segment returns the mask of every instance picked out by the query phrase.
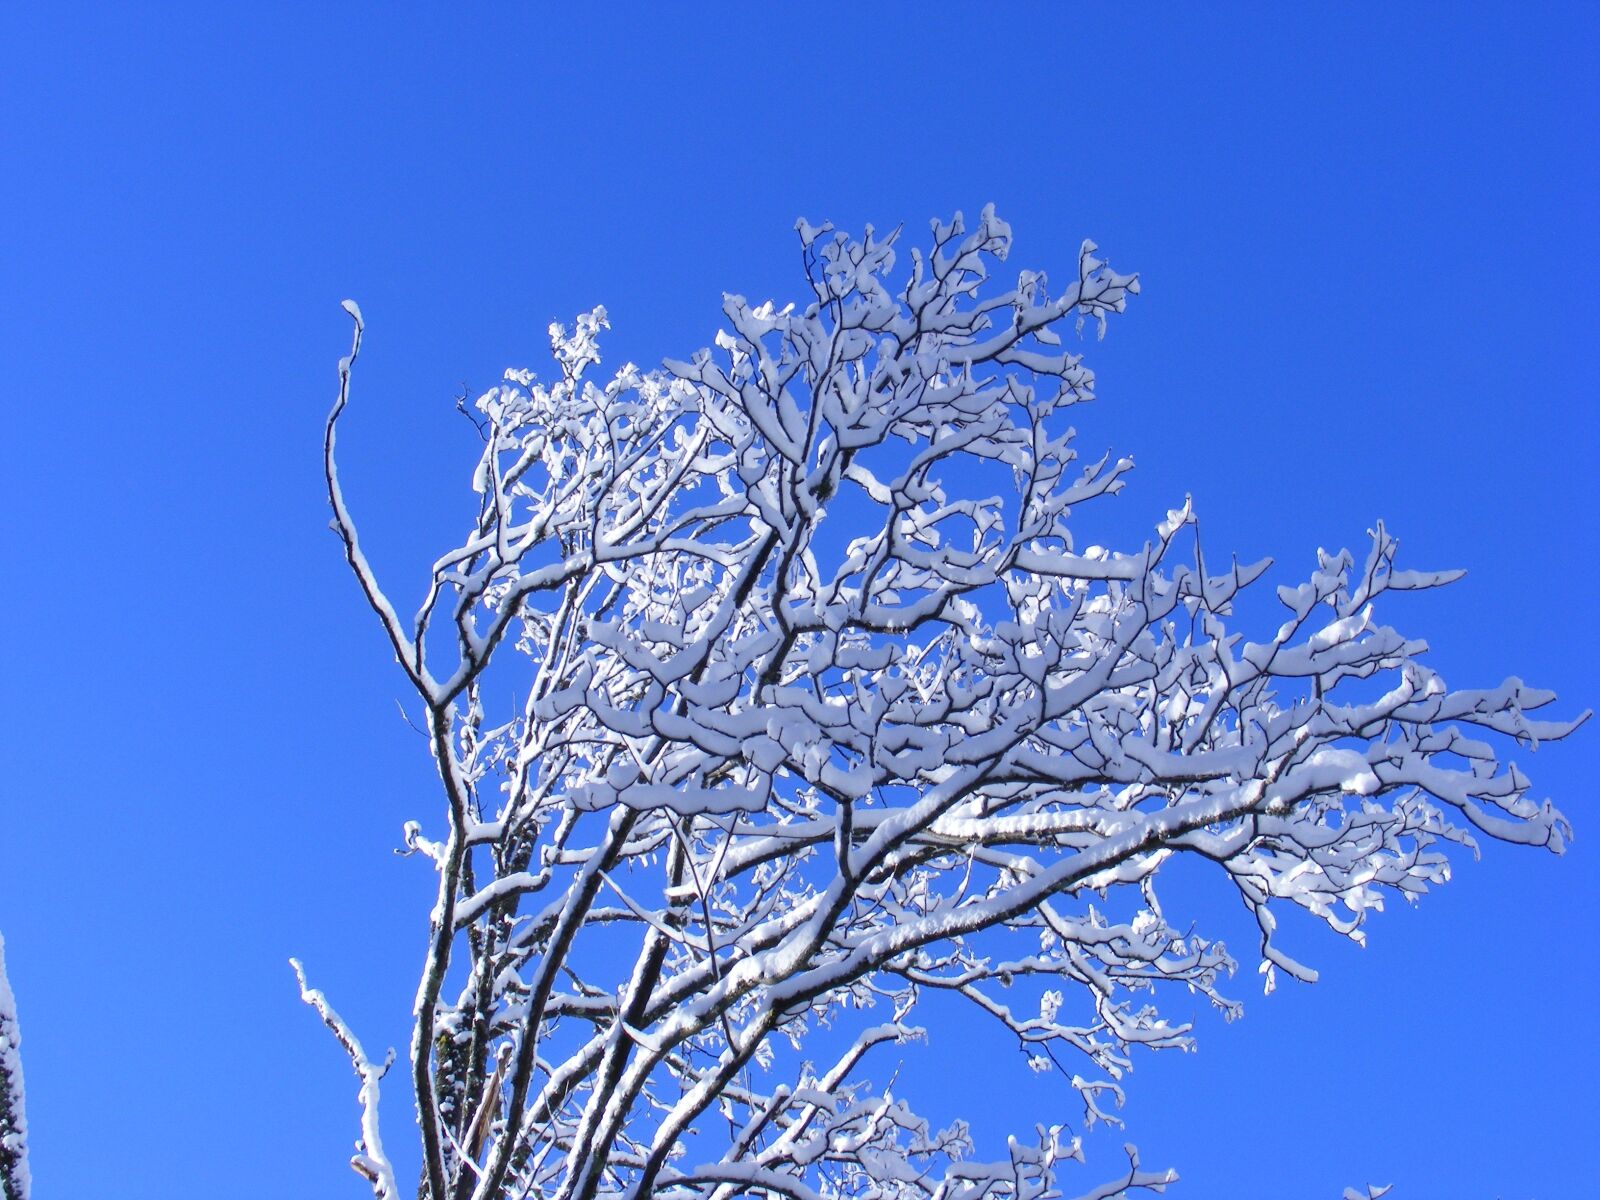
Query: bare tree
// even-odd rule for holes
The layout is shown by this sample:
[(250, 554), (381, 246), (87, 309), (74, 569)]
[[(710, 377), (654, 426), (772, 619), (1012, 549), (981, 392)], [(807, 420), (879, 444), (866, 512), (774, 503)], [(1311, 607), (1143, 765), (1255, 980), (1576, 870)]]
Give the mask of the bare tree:
[[(1569, 826), (1495, 746), (1561, 737), (1576, 726), (1527, 716), (1554, 698), (1512, 679), (1491, 690), (1452, 691), (1418, 659), (1424, 648), (1374, 617), (1383, 592), (1438, 587), (1455, 573), (1403, 571), (1381, 523), (1364, 555), (1322, 554), (1308, 582), (1277, 590), (1288, 616), (1256, 643), (1229, 632), (1232, 602), (1268, 565), (1206, 562), (1187, 502), (1132, 554), (1073, 544), (1071, 509), (1118, 490), (1130, 461), (1078, 462), (1064, 411), (1090, 397), (1093, 379), (1060, 332), (1122, 311), (1138, 279), (1109, 270), (1086, 242), (1064, 288), (1025, 270), (1008, 289), (986, 290), (1011, 231), (988, 209), (974, 228), (934, 222), (931, 250), (895, 273), (897, 239), (798, 225), (809, 297), (797, 308), (727, 297), (715, 351), (591, 383), (603, 308), (551, 329), (555, 377), (515, 370), (476, 402), (485, 446), (473, 477), (478, 513), (461, 544), (438, 558), (415, 616), (402, 617), (369, 566), (335, 469), (335, 437), (363, 332), (360, 310), (324, 439), (328, 492), (349, 563), (421, 703), (444, 798), (433, 823), (406, 825), (406, 846), (433, 862), (438, 884), (409, 1054), (429, 1200), (888, 1196), (1029, 1199), (1060, 1194), (1059, 1172), (1081, 1141), (1056, 1125), (984, 1162), (962, 1122), (939, 1130), (862, 1074), (877, 1047), (919, 1039), (918, 999), (950, 991), (1022, 1042), (1035, 1066), (1067, 1074), (1090, 1124), (1112, 1117), (1133, 1047), (1187, 1046), (1190, 1027), (1163, 1019), (1151, 999), (1173, 983), (1235, 1011), (1218, 987), (1235, 964), (1222, 945), (1168, 916), (1157, 897), (1160, 869), (1179, 855), (1204, 860), (1232, 883), (1259, 926), (1262, 973), (1316, 978), (1276, 942), (1274, 904), (1300, 906), (1351, 939), (1388, 890), (1411, 898), (1449, 875), (1443, 844), (1489, 838), (1561, 850)], [(365, 1108), (356, 1165), (380, 1198), (399, 1195), (378, 1131), (379, 1066), (303, 975), (301, 988), (351, 1055)], [(1176, 1175), (1143, 1171), (1130, 1149), (1130, 1168), (1086, 1196), (1163, 1189)]]

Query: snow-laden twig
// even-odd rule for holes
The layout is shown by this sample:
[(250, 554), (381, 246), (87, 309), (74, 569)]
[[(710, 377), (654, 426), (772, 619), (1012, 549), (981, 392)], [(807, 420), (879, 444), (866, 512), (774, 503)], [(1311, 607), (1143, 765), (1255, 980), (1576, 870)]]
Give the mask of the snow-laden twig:
[(346, 1052), (360, 1081), (359, 1100), (362, 1108), (361, 1135), (356, 1154), (350, 1160), (353, 1169), (370, 1182), (375, 1200), (398, 1200), (399, 1193), (391, 1164), (383, 1149), (380, 1130), (380, 1082), (394, 1060), (394, 1051), (390, 1050), (381, 1065), (369, 1059), (356, 1035), (334, 1009), (322, 991), (309, 986), (301, 962), (297, 959), (289, 959), (299, 985), (301, 999), (315, 1010)]

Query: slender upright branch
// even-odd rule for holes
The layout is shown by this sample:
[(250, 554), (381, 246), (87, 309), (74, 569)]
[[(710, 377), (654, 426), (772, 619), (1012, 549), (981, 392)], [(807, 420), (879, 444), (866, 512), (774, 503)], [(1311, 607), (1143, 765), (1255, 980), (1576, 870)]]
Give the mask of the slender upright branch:
[(367, 1056), (355, 1034), (333, 1008), (322, 991), (309, 987), (301, 962), (291, 958), (290, 963), (296, 975), (302, 1000), (314, 1009), (345, 1050), (361, 1083), (359, 1098), (362, 1107), (361, 1136), (358, 1152), (351, 1160), (351, 1167), (371, 1183), (375, 1200), (397, 1200), (399, 1194), (393, 1170), (383, 1148), (379, 1126), (380, 1082), (394, 1060), (394, 1051), (390, 1050), (381, 1064), (375, 1064)]

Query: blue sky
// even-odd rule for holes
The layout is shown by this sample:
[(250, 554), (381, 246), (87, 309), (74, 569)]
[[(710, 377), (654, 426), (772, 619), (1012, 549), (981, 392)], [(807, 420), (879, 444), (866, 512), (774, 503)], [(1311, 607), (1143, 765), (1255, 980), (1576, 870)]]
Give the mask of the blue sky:
[[(1015, 264), (1065, 271), (1088, 236), (1145, 291), (1090, 355), (1102, 400), (1075, 417), (1084, 447), (1114, 446), (1140, 463), (1124, 497), (1094, 511), (1090, 540), (1132, 544), (1190, 492), (1211, 546), (1277, 559), (1276, 583), (1302, 579), (1317, 546), (1353, 545), (1382, 516), (1413, 567), (1468, 567), (1464, 583), (1389, 608), (1455, 686), (1493, 685), (1512, 672), (1560, 692), (1565, 713), (1600, 704), (1590, 600), (1595, 583), (1600, 17), (1580, 5), (1211, 6), (1161, 18), (1051, 5), (530, 7), (513, 16), (335, 6), (93, 7), (58, 3), (0, 10), (0, 380), (6, 404), (0, 515), (10, 570), (0, 607), (8, 685), (0, 696), (0, 924), (21, 1009), (40, 1194), (145, 1198), (362, 1195), (345, 1162), (356, 1131), (355, 1078), (296, 992), (285, 959), (296, 953), (370, 1045), (403, 1044), (430, 884), (424, 864), (392, 855), (403, 822), (437, 807), (426, 749), (395, 713), (404, 685), (342, 565), (319, 481), (319, 433), (349, 336), (339, 299), (358, 298), (370, 326), (344, 449), (346, 486), (383, 575), (404, 596), (465, 520), (474, 439), (452, 398), (543, 356), (545, 325), (602, 302), (612, 315), (609, 362), (681, 356), (712, 339), (722, 290), (782, 301), (800, 294), (794, 218), (909, 228), (992, 200), (1017, 231)], [(1595, 735), (1592, 730), (1518, 760), (1578, 826), (1566, 859), (1498, 846), (1417, 907), (1378, 917), (1364, 952), (1308, 928), (1289, 947), (1325, 978), (1262, 998), (1248, 962), (1235, 984), (1246, 1019), (1202, 1024), (1199, 1054), (1142, 1057), (1124, 1115), (1148, 1165), (1178, 1165), (1186, 1197), (1332, 1196), (1357, 1181), (1398, 1182), (1397, 1198), (1571, 1196), (1581, 1189), (1597, 1052)], [(928, 1108), (977, 1106), (980, 1133), (1059, 1117), (1073, 1102), (1012, 1050), (936, 1036)], [(1225, 896), (1195, 885), (1197, 915), (1243, 930)], [(388, 1140), (405, 1145), (408, 1114), (395, 1104)]]

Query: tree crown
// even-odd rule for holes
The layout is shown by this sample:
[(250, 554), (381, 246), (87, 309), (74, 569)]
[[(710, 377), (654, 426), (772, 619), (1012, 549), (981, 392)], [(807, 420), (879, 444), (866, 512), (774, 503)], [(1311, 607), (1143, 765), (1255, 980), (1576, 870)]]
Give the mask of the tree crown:
[[(1081, 1141), (1059, 1125), (985, 1162), (962, 1122), (939, 1131), (861, 1072), (873, 1048), (918, 1038), (917, 1001), (932, 990), (958, 994), (1076, 1088), (1086, 1124), (1113, 1120), (1132, 1046), (1188, 1046), (1192, 1034), (1151, 1002), (1165, 984), (1186, 984), (1233, 1014), (1219, 987), (1235, 963), (1222, 944), (1168, 918), (1156, 892), (1162, 865), (1182, 855), (1215, 864), (1257, 920), (1262, 973), (1316, 978), (1277, 944), (1273, 903), (1297, 905), (1353, 939), (1387, 890), (1411, 897), (1449, 876), (1443, 844), (1488, 837), (1560, 850), (1570, 829), (1488, 738), (1533, 744), (1574, 728), (1528, 715), (1554, 698), (1513, 679), (1492, 690), (1451, 690), (1418, 658), (1425, 647), (1377, 620), (1380, 596), (1447, 584), (1456, 574), (1398, 569), (1395, 540), (1379, 522), (1364, 556), (1322, 553), (1308, 582), (1277, 590), (1288, 616), (1261, 642), (1230, 632), (1233, 601), (1268, 565), (1207, 564), (1186, 502), (1131, 554), (1074, 544), (1072, 510), (1120, 489), (1129, 459), (1080, 462), (1064, 411), (1092, 397), (1094, 378), (1061, 335), (1121, 312), (1139, 281), (1109, 268), (1086, 241), (1065, 287), (1034, 271), (995, 287), (1010, 229), (987, 208), (976, 224), (934, 222), (931, 247), (896, 273), (899, 232), (857, 239), (799, 222), (807, 299), (782, 308), (728, 295), (714, 348), (648, 373), (630, 365), (595, 383), (603, 308), (551, 329), (554, 377), (514, 370), (475, 403), (485, 444), (473, 478), (478, 513), (462, 543), (437, 560), (418, 612), (403, 619), (372, 573), (339, 484), (333, 446), (362, 332), (360, 312), (325, 441), (329, 495), (350, 563), (421, 700), (446, 802), (442, 837), (408, 824), (407, 845), (435, 863), (439, 885), (410, 1048), (428, 1197), (795, 1196), (1043, 1197)], [(380, 1196), (399, 1194), (377, 1132), (378, 1068), (321, 995), (306, 989), (361, 1073), (365, 1118), (356, 1164)], [(1088, 1195), (1163, 1188), (1173, 1174), (1142, 1171), (1135, 1156), (1127, 1174)], [(484, 685), (492, 664), (519, 685), (513, 708)]]

